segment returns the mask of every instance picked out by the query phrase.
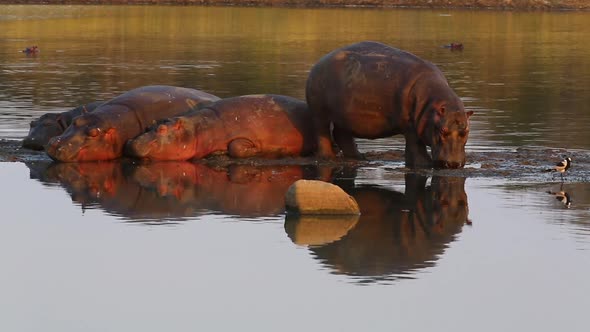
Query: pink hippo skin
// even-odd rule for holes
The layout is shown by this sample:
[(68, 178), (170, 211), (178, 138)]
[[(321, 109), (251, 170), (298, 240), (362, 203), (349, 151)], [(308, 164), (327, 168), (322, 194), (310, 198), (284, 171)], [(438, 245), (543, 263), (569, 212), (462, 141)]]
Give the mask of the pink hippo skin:
[(250, 95), (224, 99), (172, 119), (155, 127), (129, 142), (127, 153), (131, 156), (155, 160), (185, 160), (204, 157), (214, 154), (227, 154), (231, 157), (238, 158), (256, 157), (275, 158), (290, 156), (303, 156), (311, 154), (315, 151), (316, 138), (311, 115), (305, 103), (292, 97), (276, 95)]
[(125, 93), (99, 106), (92, 112), (77, 117), (61, 136), (54, 137), (49, 142), (46, 148), (47, 153), (53, 160), (65, 162), (111, 160), (122, 156), (126, 142), (142, 133), (157, 121), (181, 114), (195, 107), (218, 100), (218, 97), (198, 90), (171, 86), (146, 86)]

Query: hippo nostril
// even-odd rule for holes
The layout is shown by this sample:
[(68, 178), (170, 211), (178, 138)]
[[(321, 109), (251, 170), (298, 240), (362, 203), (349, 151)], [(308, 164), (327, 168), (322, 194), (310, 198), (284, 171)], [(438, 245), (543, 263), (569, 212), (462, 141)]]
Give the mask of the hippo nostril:
[(434, 167), (437, 168), (445, 168), (454, 169), (463, 167), (465, 165), (461, 162), (456, 162), (450, 161), (438, 160), (434, 162)]

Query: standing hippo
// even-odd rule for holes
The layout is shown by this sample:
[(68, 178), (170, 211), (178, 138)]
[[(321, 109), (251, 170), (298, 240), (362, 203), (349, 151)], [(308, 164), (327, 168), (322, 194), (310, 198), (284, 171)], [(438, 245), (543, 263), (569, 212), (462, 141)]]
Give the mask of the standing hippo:
[(216, 96), (197, 90), (179, 87), (167, 86), (147, 86), (132, 90), (100, 105), (94, 112), (85, 114), (77, 117), (61, 136), (57, 136), (50, 140), (46, 148), (47, 153), (53, 160), (65, 162), (111, 160), (122, 156), (124, 146), (127, 141), (142, 133), (158, 120), (168, 118), (186, 112), (194, 107), (219, 100)]
[[(412, 54), (380, 43), (365, 41), (338, 49), (328, 54), (312, 67), (306, 86), (306, 97), (310, 109), (314, 114), (315, 127), (318, 133), (318, 156), (328, 158), (334, 157), (330, 136), (330, 128), (333, 124), (333, 139), (347, 157), (361, 158), (353, 137), (375, 139), (403, 133), (406, 141), (405, 157), (406, 167), (428, 167), (459, 168), (465, 165), (465, 146), (469, 131), (469, 117), (474, 113), (465, 111), (463, 103), (450, 87), (442, 72), (433, 64), (423, 60)], [(426, 145), (431, 147), (432, 157), (428, 155)]]
[(97, 101), (88, 104), (79, 106), (71, 110), (60, 113), (47, 113), (43, 115), (38, 119), (30, 122), (30, 129), (28, 134), (24, 139), (22, 145), (25, 148), (36, 150), (42, 150), (52, 137), (61, 135), (72, 122), (74, 118), (86, 113), (91, 112), (104, 102), (102, 101)]
[(130, 141), (126, 152), (131, 156), (155, 160), (185, 160), (205, 157), (211, 154), (225, 153), (234, 158), (260, 157), (273, 158), (289, 156), (302, 156), (312, 154), (315, 150), (316, 139), (311, 113), (304, 102), (291, 97), (276, 95), (249, 95), (223, 99), (155, 126), (149, 131)]

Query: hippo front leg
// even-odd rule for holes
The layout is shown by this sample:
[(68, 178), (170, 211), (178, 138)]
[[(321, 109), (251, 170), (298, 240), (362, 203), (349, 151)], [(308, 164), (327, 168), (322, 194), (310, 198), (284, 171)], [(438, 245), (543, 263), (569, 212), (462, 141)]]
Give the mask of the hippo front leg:
[(432, 160), (426, 149), (426, 145), (419, 139), (415, 133), (406, 133), (405, 136), (406, 143), (405, 150), (405, 159), (406, 167), (411, 168), (432, 168)]
[(348, 158), (352, 158), (360, 160), (364, 160), (364, 156), (359, 152), (353, 136), (350, 132), (344, 130), (334, 125), (333, 134), (334, 140), (339, 147), (342, 151), (344, 156)]
[(239, 138), (231, 141), (228, 145), (228, 156), (235, 158), (247, 158), (256, 156), (260, 154), (260, 149), (255, 143), (248, 139), (244, 138)]

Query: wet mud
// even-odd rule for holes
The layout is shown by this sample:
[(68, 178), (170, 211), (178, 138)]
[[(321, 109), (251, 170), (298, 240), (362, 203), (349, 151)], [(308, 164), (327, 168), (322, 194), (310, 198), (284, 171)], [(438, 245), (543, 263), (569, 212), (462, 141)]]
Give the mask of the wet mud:
[[(590, 151), (580, 150), (571, 150), (541, 147), (522, 147), (510, 149), (499, 149), (494, 151), (476, 152), (467, 152), (467, 166), (462, 169), (442, 169), (438, 170), (426, 169), (410, 170), (404, 166), (404, 151), (400, 149), (393, 149), (389, 151), (371, 151), (364, 154), (365, 160), (355, 160), (343, 158), (338, 158), (334, 160), (323, 160), (312, 158), (287, 158), (276, 160), (250, 159), (232, 159), (225, 156), (216, 156), (198, 161), (211, 166), (224, 167), (233, 164), (260, 166), (269, 165), (311, 165), (331, 167), (378, 167), (393, 174), (406, 173), (413, 173), (425, 175), (453, 176), (462, 177), (491, 177), (517, 181), (538, 182), (562, 182), (560, 173), (549, 171), (553, 165), (567, 156), (573, 159), (572, 167), (565, 175), (563, 182), (590, 182)], [(36, 151), (25, 149), (21, 147), (22, 142), (11, 140), (0, 140), (0, 162), (26, 162), (41, 161), (50, 162), (50, 158), (42, 151)], [(147, 163), (138, 160), (122, 159), (132, 163)]]

